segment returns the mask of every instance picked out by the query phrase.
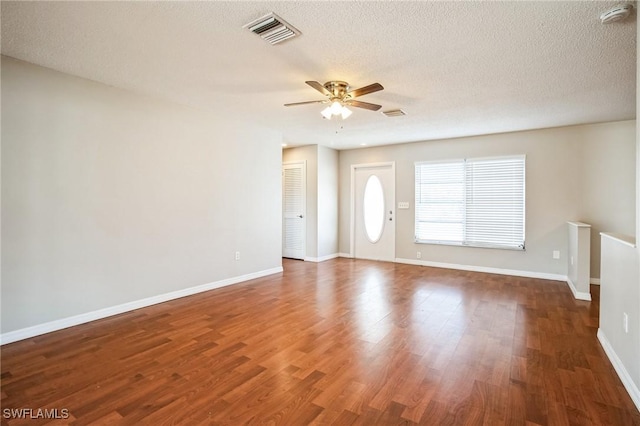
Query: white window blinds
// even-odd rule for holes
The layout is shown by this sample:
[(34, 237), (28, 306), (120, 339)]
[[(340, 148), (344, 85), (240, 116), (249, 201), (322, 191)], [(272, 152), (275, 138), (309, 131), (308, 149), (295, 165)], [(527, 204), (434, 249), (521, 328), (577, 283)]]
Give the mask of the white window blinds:
[(460, 160), (441, 162), (420, 162), (415, 165), (415, 191), (416, 197), (415, 210), (415, 242), (501, 248), (524, 249), (525, 189), (525, 156)]

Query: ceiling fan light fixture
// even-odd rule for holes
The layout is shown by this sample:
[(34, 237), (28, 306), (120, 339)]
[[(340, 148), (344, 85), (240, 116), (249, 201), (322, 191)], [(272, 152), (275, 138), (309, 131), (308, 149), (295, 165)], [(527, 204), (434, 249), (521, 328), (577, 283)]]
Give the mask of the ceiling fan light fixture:
[(379, 91), (385, 89), (380, 83), (374, 83), (351, 91), (349, 84), (343, 81), (331, 81), (327, 82), (323, 85), (316, 81), (305, 81), (305, 83), (327, 97), (323, 100), (307, 101), (283, 104), (286, 107), (318, 103), (325, 104), (330, 103), (330, 105), (320, 112), (323, 117), (330, 120), (334, 116), (340, 116), (343, 120), (349, 117), (353, 113), (345, 106), (349, 106), (366, 109), (373, 111), (378, 111), (382, 106), (353, 99), (356, 97)]
[(334, 116), (340, 116), (343, 120), (349, 117), (352, 113), (352, 111), (338, 101), (334, 101), (332, 104), (321, 111), (322, 116), (326, 119), (330, 120)]
[(330, 108), (333, 115), (340, 115), (343, 107), (339, 101), (333, 101)]

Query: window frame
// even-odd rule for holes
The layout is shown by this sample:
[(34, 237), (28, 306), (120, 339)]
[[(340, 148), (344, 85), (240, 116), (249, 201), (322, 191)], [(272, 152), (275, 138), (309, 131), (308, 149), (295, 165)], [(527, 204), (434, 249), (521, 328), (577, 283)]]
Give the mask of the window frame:
[[(414, 242), (418, 244), (428, 244), (443, 245), (467, 247), (500, 249), (522, 251), (526, 251), (526, 155), (506, 155), (500, 156), (448, 159), (444, 160), (418, 161), (414, 162), (414, 199), (415, 203), (414, 216)], [(468, 202), (469, 181), (467, 176), (468, 170), (468, 164), (486, 161), (495, 161), (497, 160), (521, 160), (521, 165), (522, 175), (521, 179), (522, 185), (522, 210), (521, 214), (522, 220), (522, 243), (517, 245), (512, 245), (502, 244), (498, 242), (485, 242), (469, 241), (467, 234), (467, 229), (469, 221)], [(420, 202), (420, 196), (424, 194), (418, 190), (418, 173), (422, 165), (449, 164), (453, 165), (457, 163), (462, 163), (463, 167), (462, 186), (462, 240), (433, 239), (422, 239), (418, 237), (419, 214), (420, 206), (427, 204)], [(432, 223), (439, 223), (435, 221)]]

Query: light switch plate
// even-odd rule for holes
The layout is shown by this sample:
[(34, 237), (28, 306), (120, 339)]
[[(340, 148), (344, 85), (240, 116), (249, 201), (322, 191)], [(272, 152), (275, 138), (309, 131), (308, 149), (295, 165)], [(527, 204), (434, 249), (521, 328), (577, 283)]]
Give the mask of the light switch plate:
[(409, 202), (399, 202), (398, 205), (398, 209), (409, 209)]

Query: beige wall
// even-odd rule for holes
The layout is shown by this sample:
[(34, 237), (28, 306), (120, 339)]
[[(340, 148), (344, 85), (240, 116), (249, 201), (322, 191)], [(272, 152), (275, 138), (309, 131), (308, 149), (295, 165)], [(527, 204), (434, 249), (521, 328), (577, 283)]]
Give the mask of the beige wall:
[(318, 154), (316, 145), (310, 145), (301, 147), (285, 149), (282, 152), (282, 163), (305, 161), (306, 167), (306, 207), (305, 205), (306, 216), (305, 257), (317, 258), (318, 254), (317, 248), (318, 246), (317, 238), (318, 222), (317, 216), (318, 196)]
[[(8, 332), (141, 299), (281, 266), (281, 136), (269, 130), (236, 122), (230, 117), (208, 114), (2, 57), (2, 303), (2, 333)], [(234, 251), (241, 251), (241, 261), (234, 261)]]
[[(505, 269), (561, 276), (566, 276), (567, 234), (566, 221), (571, 220), (597, 224), (593, 231), (598, 233), (602, 225), (622, 230), (635, 229), (634, 218), (626, 209), (635, 197), (633, 163), (635, 136), (635, 121), (621, 122), (540, 130), (378, 147), (340, 151), (340, 252), (349, 253), (349, 224), (350, 164), (396, 161), (396, 202), (410, 202), (411, 209), (397, 210), (396, 237), (396, 258), (415, 260), (417, 251), (421, 252), (423, 261)], [(517, 251), (421, 244), (414, 243), (414, 162), (418, 161), (526, 154), (526, 251)], [(599, 252), (594, 250), (592, 264), (599, 264)], [(561, 258), (556, 260), (551, 257), (554, 250), (560, 250)], [(606, 200), (606, 206), (595, 206), (600, 200)]]
[[(602, 284), (600, 298), (600, 310), (599, 337), (626, 387), (640, 410), (640, 284), (637, 248), (622, 243), (617, 239), (605, 234), (602, 238)], [(629, 332), (625, 332), (623, 326), (623, 316), (626, 312), (628, 316)], [(614, 352), (616, 356), (612, 357), (610, 352)]]
[(600, 232), (611, 232), (634, 235), (635, 229), (635, 121), (626, 121), (614, 125), (610, 124), (578, 127), (580, 133), (578, 137), (582, 144), (582, 175), (584, 179), (583, 190), (586, 194), (583, 198), (582, 220), (592, 225), (591, 238), (591, 248), (593, 255), (591, 259), (591, 277), (600, 277), (600, 261), (601, 243)]
[[(630, 242), (634, 242), (636, 246), (622, 244), (619, 239), (608, 236), (602, 236), (602, 276), (600, 314), (598, 337), (609, 358), (638, 409), (640, 410), (640, 249), (637, 245), (640, 241), (640, 130), (636, 123), (635, 136), (635, 180), (636, 184), (635, 201), (626, 207), (626, 214), (635, 214), (635, 229), (628, 231), (622, 231), (621, 239)], [(625, 312), (628, 316), (629, 326), (628, 334), (623, 329), (623, 319)], [(637, 110), (640, 109), (640, 97), (636, 94)], [(640, 78), (640, 66), (637, 66), (637, 78)], [(640, 44), (637, 51), (640, 58)], [(636, 33), (640, 36), (640, 26)]]
[(307, 166), (306, 183), (306, 210), (307, 214), (306, 229), (306, 259), (315, 261), (338, 254), (338, 191), (339, 155), (338, 151), (324, 146), (311, 145), (302, 147), (290, 148), (283, 150), (283, 162), (305, 161)]
[(337, 150), (322, 146), (318, 146), (318, 258), (321, 259), (338, 254), (338, 189), (339, 167), (339, 154)]

